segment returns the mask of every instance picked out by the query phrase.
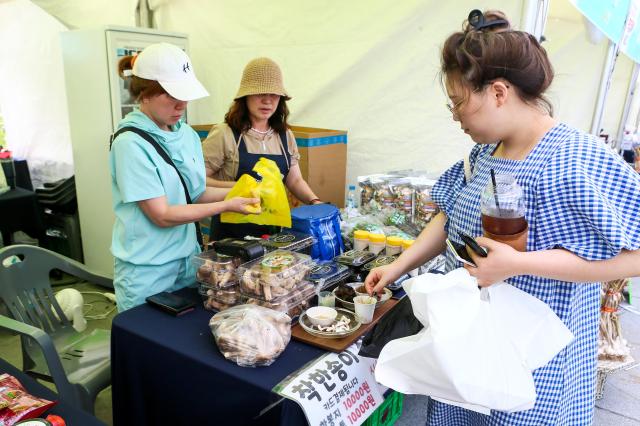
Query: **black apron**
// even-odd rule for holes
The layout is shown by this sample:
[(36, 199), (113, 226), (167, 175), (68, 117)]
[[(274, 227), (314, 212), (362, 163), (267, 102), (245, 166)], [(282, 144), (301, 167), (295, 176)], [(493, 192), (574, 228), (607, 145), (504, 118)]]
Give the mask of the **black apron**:
[[(233, 130), (234, 136), (234, 140), (237, 141), (237, 146), (239, 158), (239, 164), (237, 173), (235, 177), (235, 182), (244, 174), (248, 174), (259, 180), (260, 178), (252, 169), (261, 157), (274, 161), (277, 165), (283, 177), (283, 183), (286, 182), (290, 167), (290, 155), (288, 151), (287, 136), (286, 129), (279, 133), (283, 155), (277, 154), (253, 154), (248, 152), (244, 140), (244, 136), (235, 130)], [(226, 238), (243, 238), (248, 235), (255, 237), (260, 237), (263, 235), (270, 235), (279, 232), (280, 228), (275, 226), (259, 225), (250, 223), (242, 224), (221, 223), (220, 219), (220, 215), (214, 215), (211, 220), (210, 237), (210, 241), (216, 241)]]

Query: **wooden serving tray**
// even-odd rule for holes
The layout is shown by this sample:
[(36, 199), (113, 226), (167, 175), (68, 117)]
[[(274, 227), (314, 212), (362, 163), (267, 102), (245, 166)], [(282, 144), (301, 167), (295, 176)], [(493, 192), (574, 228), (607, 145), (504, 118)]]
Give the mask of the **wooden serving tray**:
[(399, 302), (395, 299), (390, 299), (375, 310), (372, 323), (361, 325), (357, 331), (350, 335), (337, 339), (324, 338), (312, 335), (306, 332), (298, 323), (292, 327), (292, 338), (299, 341), (333, 352), (342, 352), (366, 333), (390, 310)]

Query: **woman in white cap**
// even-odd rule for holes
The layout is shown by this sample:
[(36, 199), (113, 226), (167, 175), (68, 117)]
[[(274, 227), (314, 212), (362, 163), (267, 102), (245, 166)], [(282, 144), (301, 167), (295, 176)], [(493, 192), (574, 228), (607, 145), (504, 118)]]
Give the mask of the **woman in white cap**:
[[(252, 60), (245, 66), (239, 89), (231, 106), (225, 116), (225, 122), (214, 127), (203, 144), (203, 148), (208, 186), (227, 188), (231, 188), (242, 174), (252, 174), (253, 165), (262, 157), (275, 161), (282, 174), (284, 184), (295, 197), (308, 204), (322, 203), (303, 178), (298, 163), (300, 157), (294, 135), (288, 127), (287, 120), (289, 112), (286, 102), (290, 98), (284, 88), (282, 74), (278, 65), (270, 58), (260, 57)], [(250, 224), (221, 224), (218, 215), (212, 218), (211, 237), (216, 240), (227, 237), (241, 238), (247, 235), (260, 236), (277, 232), (273, 227)]]
[(121, 77), (128, 80), (130, 93), (140, 106), (122, 119), (112, 139), (110, 157), (113, 203), (116, 218), (113, 230), (111, 250), (115, 258), (114, 285), (119, 312), (143, 303), (148, 296), (164, 291), (174, 291), (195, 283), (195, 273), (189, 258), (200, 251), (197, 221), (223, 211), (246, 213), (246, 206), (260, 201), (255, 199), (237, 198), (222, 202), (229, 189), (205, 188), (205, 172), (200, 141), (196, 132), (181, 120), (188, 101), (208, 96), (208, 93), (195, 76), (189, 57), (179, 47), (166, 43), (148, 46), (140, 55), (123, 57), (118, 64)]

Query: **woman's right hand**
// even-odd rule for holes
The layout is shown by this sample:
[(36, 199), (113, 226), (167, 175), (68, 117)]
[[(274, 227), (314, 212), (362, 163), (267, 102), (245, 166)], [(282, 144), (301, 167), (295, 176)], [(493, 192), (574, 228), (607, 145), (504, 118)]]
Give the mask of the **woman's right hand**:
[(365, 288), (369, 295), (380, 294), (387, 285), (396, 281), (402, 273), (394, 262), (390, 264), (372, 269), (365, 280)]
[(235, 212), (243, 214), (256, 214), (260, 213), (259, 209), (256, 210), (256, 205), (260, 205), (260, 198), (253, 198), (235, 197), (226, 201), (227, 205), (225, 210), (229, 212)]

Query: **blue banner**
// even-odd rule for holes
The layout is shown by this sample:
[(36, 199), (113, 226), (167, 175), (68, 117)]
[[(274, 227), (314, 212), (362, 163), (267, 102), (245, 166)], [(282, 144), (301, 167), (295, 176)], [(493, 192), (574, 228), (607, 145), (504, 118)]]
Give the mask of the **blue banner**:
[(616, 44), (620, 42), (624, 33), (625, 27), (625, 21), (628, 13), (631, 0), (572, 0), (572, 2), (585, 17), (590, 21), (612, 41)]
[(632, 0), (630, 7), (629, 14), (626, 24), (625, 32), (623, 36), (620, 49), (635, 62), (640, 64), (640, 1), (636, 0)]

